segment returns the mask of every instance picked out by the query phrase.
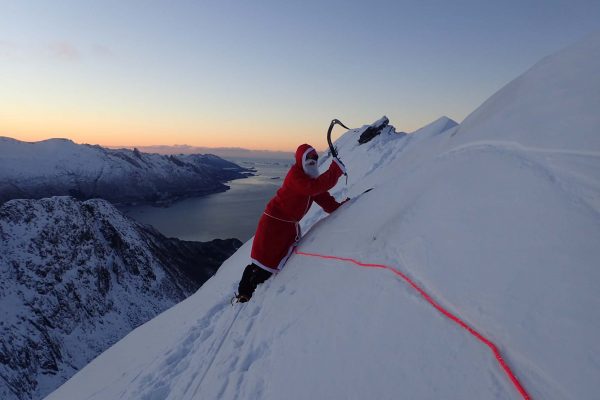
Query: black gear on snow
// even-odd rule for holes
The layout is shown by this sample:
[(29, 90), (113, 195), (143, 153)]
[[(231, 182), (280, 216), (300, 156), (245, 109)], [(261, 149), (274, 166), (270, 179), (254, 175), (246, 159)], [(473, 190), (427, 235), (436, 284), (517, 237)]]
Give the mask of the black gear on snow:
[(369, 126), (363, 131), (358, 140), (358, 144), (363, 144), (368, 142), (376, 136), (380, 134), (384, 128), (388, 126), (389, 120), (386, 116), (376, 125), (374, 124)]
[(267, 280), (272, 274), (272, 273), (263, 269), (253, 263), (245, 267), (244, 271), (241, 279), (238, 286), (238, 294), (236, 294), (237, 302), (247, 302), (252, 296), (257, 286)]

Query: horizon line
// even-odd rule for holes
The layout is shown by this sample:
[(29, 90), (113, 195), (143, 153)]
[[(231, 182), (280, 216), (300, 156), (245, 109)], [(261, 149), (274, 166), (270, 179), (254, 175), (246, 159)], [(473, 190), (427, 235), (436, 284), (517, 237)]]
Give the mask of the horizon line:
[(280, 153), (295, 153), (295, 150), (283, 150), (255, 149), (244, 147), (222, 146), (188, 145), (190, 144), (175, 144), (171, 145), (163, 144), (141, 145), (110, 145), (98, 143), (93, 143), (81, 141), (81, 142), (65, 137), (56, 136), (38, 140), (24, 140), (0, 134), (0, 138), (4, 138), (26, 143), (39, 143), (52, 140), (63, 140), (70, 141), (76, 144), (81, 145), (99, 146), (112, 149), (118, 149), (123, 148), (127, 149), (142, 148), (170, 148), (175, 149), (179, 148), (186, 149), (210, 149), (215, 150), (246, 151), (257, 152)]
[(243, 147), (221, 146), (205, 146), (199, 145), (177, 144), (171, 145), (157, 144), (152, 145), (125, 145), (121, 146), (109, 145), (101, 145), (101, 146), (114, 149), (119, 148), (162, 148), (160, 147), (169, 148), (175, 148), (198, 149), (228, 150), (237, 150), (259, 152), (282, 153), (295, 153), (295, 150), (280, 150), (258, 149), (254, 149)]

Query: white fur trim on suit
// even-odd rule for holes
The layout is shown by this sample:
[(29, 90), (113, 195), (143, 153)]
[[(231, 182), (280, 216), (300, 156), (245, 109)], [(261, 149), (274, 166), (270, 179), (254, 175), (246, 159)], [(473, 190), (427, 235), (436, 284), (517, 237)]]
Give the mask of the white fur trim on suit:
[(265, 270), (274, 274), (278, 273), (279, 271), (278, 269), (274, 269), (266, 266), (255, 259), (251, 258), (251, 262), (255, 264), (261, 268)]
[(306, 160), (306, 157), (310, 152), (315, 151), (316, 153), (316, 150), (314, 148), (310, 147), (308, 147), (305, 151), (302, 156), (302, 163), (303, 167)]

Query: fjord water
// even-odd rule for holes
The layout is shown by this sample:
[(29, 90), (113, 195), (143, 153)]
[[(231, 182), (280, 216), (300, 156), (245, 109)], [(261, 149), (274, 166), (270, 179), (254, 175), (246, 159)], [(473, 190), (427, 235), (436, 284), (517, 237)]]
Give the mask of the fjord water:
[(149, 205), (124, 206), (119, 209), (130, 217), (142, 223), (151, 225), (168, 237), (175, 237), (183, 240), (206, 241), (218, 238), (235, 238), (246, 241), (253, 236), (259, 219), (266, 204), (279, 188), (292, 161), (259, 159), (230, 159), (239, 165), (248, 168), (256, 168), (255, 176), (228, 182), (230, 189), (225, 192), (213, 194), (207, 196), (186, 199), (176, 202), (168, 207), (156, 207)]

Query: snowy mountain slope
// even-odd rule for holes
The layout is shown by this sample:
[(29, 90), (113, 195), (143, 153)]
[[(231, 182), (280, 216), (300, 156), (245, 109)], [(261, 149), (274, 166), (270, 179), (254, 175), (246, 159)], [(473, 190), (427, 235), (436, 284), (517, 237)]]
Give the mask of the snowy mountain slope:
[[(396, 132), (394, 126), (388, 125), (379, 136), (366, 144), (360, 145), (357, 140), (365, 129), (365, 127), (351, 130), (337, 140), (335, 145), (337, 149), (344, 152), (340, 157), (348, 169), (348, 184), (343, 180), (345, 190), (352, 187), (355, 193), (360, 193), (359, 188), (368, 189), (369, 180), (365, 178), (378, 171), (387, 170), (390, 163), (399, 158), (403, 159), (405, 164), (410, 164), (413, 169), (416, 163), (428, 160), (425, 154), (437, 154), (438, 149), (429, 142), (419, 153), (412, 150), (418, 143), (447, 131), (457, 126), (456, 122), (447, 117), (442, 117), (409, 135)], [(330, 161), (329, 152), (320, 159), (320, 165), (328, 165)], [(371, 124), (376, 125), (380, 124), (381, 119)], [(340, 195), (346, 194), (343, 190)]]
[(80, 202), (68, 197), (57, 197), (41, 200), (12, 200), (0, 206), (0, 375), (0, 399), (39, 399), (56, 388), (96, 356), (133, 329), (191, 294), (214, 273), (221, 263), (242, 244), (236, 239), (199, 243), (166, 238), (148, 226), (138, 224), (124, 216), (106, 201), (99, 199)]
[(555, 149), (562, 153), (571, 151), (575, 153), (590, 152), (597, 154), (600, 150), (600, 137), (598, 125), (598, 104), (600, 100), (598, 85), (600, 78), (600, 50), (597, 43), (598, 32), (582, 41), (542, 60), (520, 77), (512, 81), (484, 103), (463, 121), (456, 134), (459, 142), (469, 143), (478, 140), (501, 140), (507, 142), (515, 142), (528, 148), (542, 147), (547, 150)]
[(13, 198), (41, 198), (56, 195), (69, 195), (82, 199), (101, 197), (113, 202), (163, 202), (186, 196), (207, 194), (226, 190), (225, 181), (243, 177), (244, 169), (232, 163), (210, 154), (163, 155), (143, 153), (136, 150), (110, 150), (97, 146), (76, 144), (66, 139), (52, 139), (32, 143), (24, 142), (5, 137), (0, 137), (0, 203)]
[[(517, 79), (521, 90), (511, 91), (514, 82), (502, 89), (458, 127), (444, 118), (406, 136), (393, 134), (393, 127), (362, 146), (356, 145), (361, 129), (347, 132), (336, 143), (349, 172), (347, 187), (342, 179), (333, 191), (339, 199), (347, 195), (355, 198), (328, 217), (314, 207), (303, 222), (302, 251), (347, 257), (394, 266), (410, 276), (439, 302), (494, 341), (533, 399), (594, 399), (600, 391), (600, 343), (600, 293), (595, 285), (600, 279), (597, 261), (600, 257), (600, 162), (595, 142), (600, 123), (600, 81), (594, 75), (600, 70), (600, 34), (548, 58)], [(251, 245), (249, 241), (193, 296), (139, 328), (97, 358), (47, 399), (311, 399), (315, 398), (376, 399), (515, 399), (520, 397), (487, 348), (436, 311), (400, 279), (386, 271), (361, 268), (348, 263), (293, 255), (282, 272), (259, 288), (249, 304), (233, 307), (227, 304), (247, 262)], [(554, 115), (554, 122), (569, 121), (567, 140), (551, 134), (546, 144), (548, 110), (555, 110), (555, 93), (561, 87), (566, 96), (559, 115)], [(565, 81), (569, 68), (576, 68), (582, 73)], [(527, 90), (537, 90), (534, 102), (526, 102)], [(556, 78), (541, 85), (533, 84), (549, 74)], [(519, 103), (518, 114), (504, 112)], [(360, 195), (369, 186), (376, 189)]]

